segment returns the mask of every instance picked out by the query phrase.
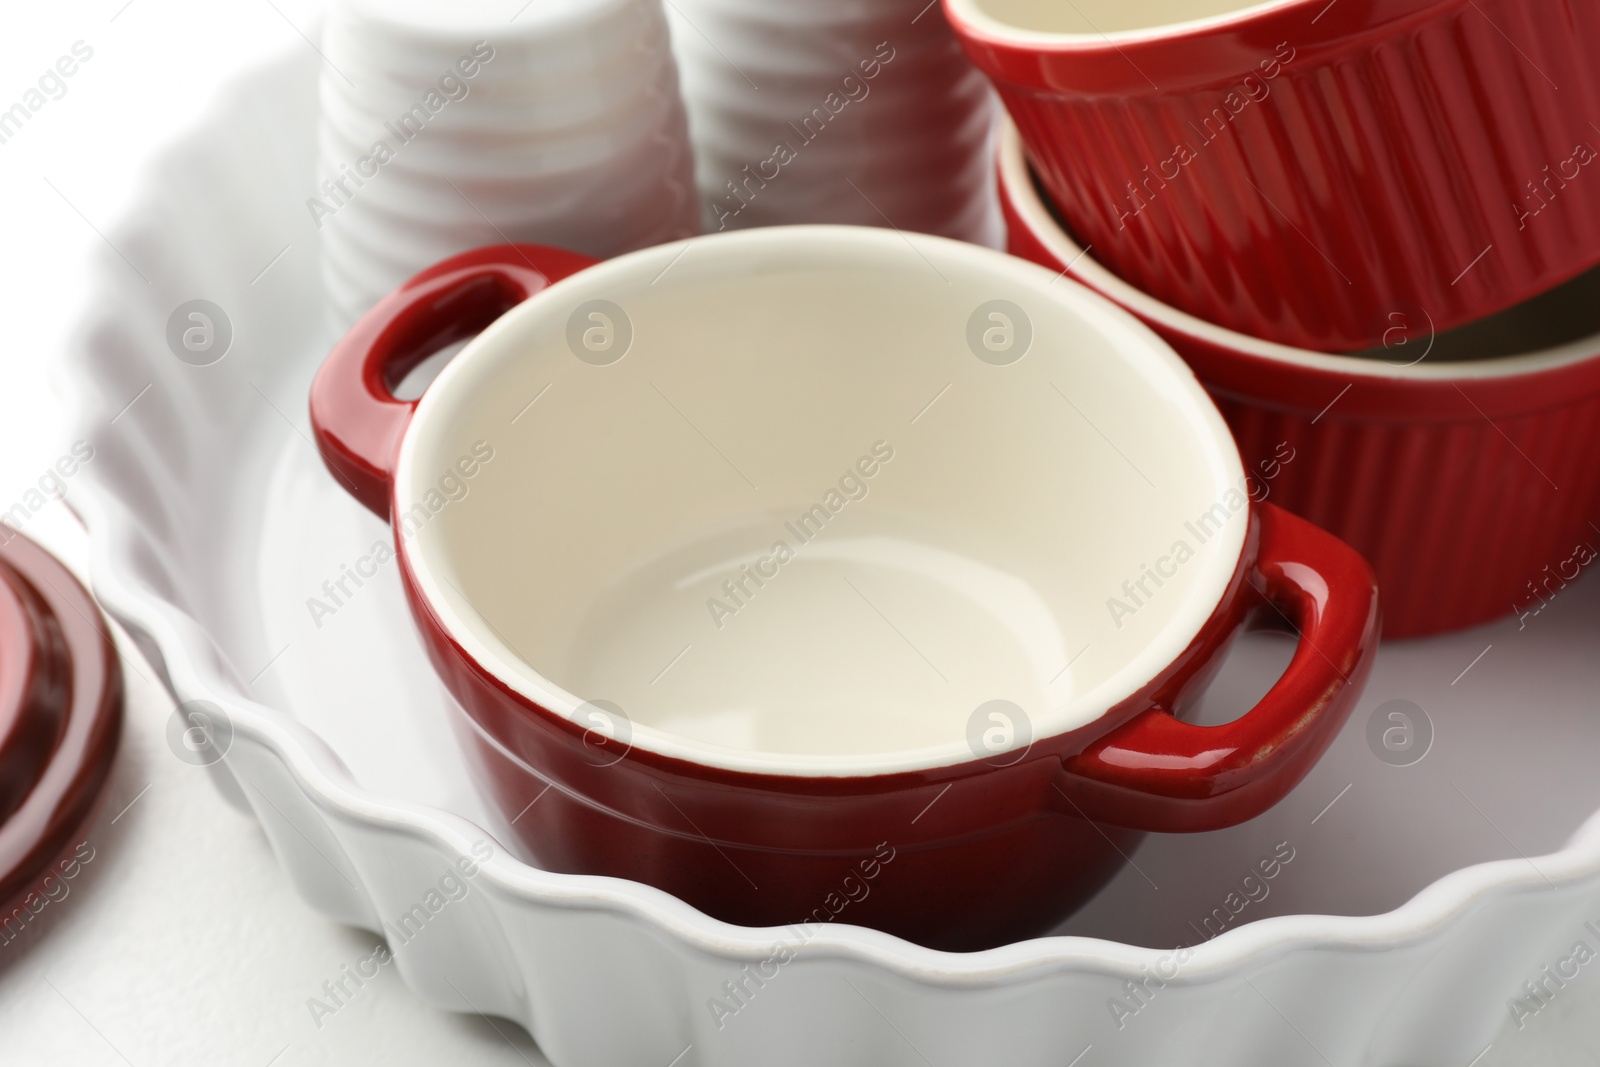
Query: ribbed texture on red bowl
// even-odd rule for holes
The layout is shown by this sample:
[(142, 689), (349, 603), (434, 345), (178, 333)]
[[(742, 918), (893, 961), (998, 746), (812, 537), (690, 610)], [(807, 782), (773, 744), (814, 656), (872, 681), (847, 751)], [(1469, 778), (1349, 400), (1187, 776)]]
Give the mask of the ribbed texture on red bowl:
[[(1561, 571), (1572, 578), (1574, 549), (1581, 543), (1600, 547), (1600, 531), (1590, 525), (1600, 493), (1600, 396), (1514, 419), (1491, 422), (1466, 405), (1462, 420), (1412, 423), (1342, 418), (1333, 411), (1314, 422), (1315, 414), (1276, 410), (1256, 398), (1233, 396), (1212, 387), (1213, 395), (1234, 433), (1248, 468), (1256, 470), (1286, 442), (1296, 456), (1267, 487), (1271, 500), (1336, 534), (1365, 554), (1377, 573), (1384, 601), (1385, 636), (1406, 637), (1457, 629), (1510, 613), (1534, 610), (1560, 586)], [(1539, 585), (1552, 575), (1556, 584), (1550, 589)]]
[[(1336, 534), (1367, 557), (1378, 576), (1387, 637), (1411, 637), (1452, 631), (1510, 613), (1534, 610), (1576, 572), (1571, 562), (1580, 543), (1600, 550), (1600, 352), (1561, 365), (1489, 378), (1472, 378), (1470, 364), (1455, 378), (1387, 377), (1381, 361), (1350, 357), (1347, 367), (1266, 358), (1147, 315), (1142, 317), (1189, 363), (1227, 420), (1259, 494)], [(1084, 261), (1065, 238), (1052, 249), (1050, 231), (1034, 232), (1018, 211), (1012, 195), (1032, 197), (1032, 189), (1016, 190), (1002, 172), (1001, 190), (1011, 252), (1057, 272)], [(1073, 269), (1073, 278), (1095, 288), (1100, 274)]]
[[(1316, 351), (1349, 351), (1373, 346), (1392, 310), (1418, 305), (1441, 330), (1530, 298), (1600, 261), (1600, 159), (1582, 168), (1542, 213), (1522, 223), (1514, 206), (1582, 141), (1600, 150), (1599, 4), (1581, 0), (1467, 0), (1441, 4), (1408, 25), (1336, 47), (1301, 51), (1271, 83), (1271, 96), (1247, 107), (1209, 144), (1192, 129), (1254, 70), (1247, 58), (1235, 75), (1196, 90), (1098, 94), (1039, 89), (1006, 78), (993, 54), (972, 53), (994, 76), (1050, 191), (1071, 225), (1115, 272), (1174, 307), (1238, 331)], [(1127, 181), (1141, 179), (1182, 142), (1199, 155), (1121, 230)]]

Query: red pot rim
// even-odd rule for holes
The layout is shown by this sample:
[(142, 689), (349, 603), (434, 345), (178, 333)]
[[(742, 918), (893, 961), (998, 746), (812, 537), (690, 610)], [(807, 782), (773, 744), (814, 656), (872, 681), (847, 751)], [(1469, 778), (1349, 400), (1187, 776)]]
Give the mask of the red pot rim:
[[(595, 264), (559, 282), (570, 303), (572, 286), (611, 292), (615, 276), (643, 284), (692, 241), (701, 264), (714, 254), (735, 263), (749, 254), (771, 255), (774, 247), (800, 262), (829, 261), (843, 249), (862, 257), (879, 254), (898, 263), (906, 239), (885, 229), (804, 225), (708, 235)], [(723, 748), (634, 724), (636, 747), (670, 755), (687, 755), (687, 762), (754, 773), (798, 777), (875, 777), (904, 771), (954, 767), (971, 759), (959, 738), (939, 747), (923, 746), (853, 758), (765, 753)], [(458, 607), (421, 544), (400, 541), (400, 554), (408, 582), (415, 586), (435, 623), (476, 662), (532, 705), (552, 708), (557, 716), (585, 705), (583, 699), (531, 666), (516, 668), (518, 658), (475, 612)], [(1247, 479), (1229, 431), (1208, 396), (1162, 341), (1136, 320), (1101, 297), (1079, 289), (1067, 294), (1056, 288), (1049, 300), (1070, 306), (1111, 340), (1125, 345), (1130, 366), (1157, 360), (1163, 376), (1174, 371), (1196, 423), (1183, 433), (1189, 446), (1212, 452), (1218, 495)], [(396, 443), (391, 498), (383, 502), (385, 514), (405, 515), (416, 502), (420, 470), (432, 471), (424, 428), (437, 419), (453, 393), (470, 388), (486, 346), (506, 347), (548, 303), (537, 295), (505, 313), (450, 363), (416, 405)], [(1194, 591), (1195, 604), (1158, 636), (1171, 656), (1150, 655), (1142, 674), (1132, 662), (1113, 678), (1119, 688), (1088, 710), (1067, 708), (1061, 722), (1036, 722), (1042, 737), (1069, 736), (1085, 726), (1107, 728), (1106, 714), (1171, 664), (1203, 632), (1239, 567), (1246, 535), (1229, 527), (1227, 556), (1206, 565), (1216, 572)], [(917, 235), (920, 251), (937, 263), (947, 256), (961, 262), (983, 262), (994, 279), (1013, 279), (1022, 290), (1044, 295), (1053, 283), (1048, 272), (1012, 257), (949, 239)], [(1090, 705), (1092, 694), (1072, 698), (1075, 704)]]

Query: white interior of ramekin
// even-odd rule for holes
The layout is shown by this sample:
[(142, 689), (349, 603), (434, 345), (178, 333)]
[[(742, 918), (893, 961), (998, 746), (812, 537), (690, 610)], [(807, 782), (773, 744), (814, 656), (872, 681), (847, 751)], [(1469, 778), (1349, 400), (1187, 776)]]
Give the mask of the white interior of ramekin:
[[(567, 717), (603, 700), (623, 710), (634, 747), (728, 769), (799, 775), (869, 775), (967, 762), (1087, 725), (1152, 679), (1190, 644), (1220, 600), (1241, 555), (1248, 518), (1240, 459), (1222, 420), (1186, 366), (1151, 331), (1108, 301), (1035, 265), (968, 244), (872, 228), (788, 227), (711, 235), (630, 254), (575, 274), (509, 312), (461, 351), (423, 396), (403, 445), (394, 483), (401, 542), (420, 591), (465, 652), (526, 698)], [(1008, 366), (977, 358), (968, 337), (979, 304), (1010, 300), (1033, 327), (1032, 347)], [(623, 308), (634, 337), (624, 357), (605, 366), (577, 358), (568, 328), (595, 299)], [(1019, 710), (997, 736), (980, 708), (997, 699)], [(788, 541), (792, 560), (775, 563), (771, 546)], [(768, 575), (766, 586), (740, 577), (748, 566)]]
[(1425, 335), (1393, 349), (1393, 359), (1319, 353), (1270, 342), (1224, 328), (1169, 306), (1116, 275), (1076, 242), (1055, 219), (1035, 183), (1020, 134), (1010, 119), (1004, 119), (998, 142), (1000, 184), (1008, 201), (1031, 233), (1073, 276), (1149, 321), (1201, 340), (1222, 349), (1319, 370), (1351, 379), (1370, 378), (1421, 381), (1480, 380), (1519, 376), (1569, 365), (1600, 357), (1600, 335), (1519, 356), (1428, 363), (1425, 356), (1429, 340)]
[(945, 0), (953, 21), (964, 28), (969, 28), (983, 37), (1021, 45), (1057, 46), (1092, 45), (1105, 47), (1201, 32), (1231, 22), (1246, 21), (1277, 9), (1308, 5), (1308, 0), (1129, 0), (1078, 0), (1064, 3), (1057, 0)]

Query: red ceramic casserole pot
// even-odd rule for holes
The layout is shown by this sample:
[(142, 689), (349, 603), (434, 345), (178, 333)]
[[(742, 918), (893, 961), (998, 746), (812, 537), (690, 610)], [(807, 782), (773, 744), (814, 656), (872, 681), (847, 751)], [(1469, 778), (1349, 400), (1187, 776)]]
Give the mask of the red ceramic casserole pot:
[(1273, 501), (1329, 530), (1360, 550), (1375, 568), (1384, 597), (1385, 633), (1391, 637), (1421, 636), (1467, 627), (1507, 613), (1535, 612), (1577, 574), (1574, 555), (1600, 535), (1592, 524), (1600, 515), (1600, 273), (1591, 273), (1517, 309), (1438, 337), (1391, 336), (1388, 348), (1358, 356), (1319, 354), (1245, 337), (1177, 311), (1119, 278), (1079, 245), (1054, 215), (1032, 176), (1021, 140), (1009, 125), (999, 139), (1000, 188), (1013, 253), (1070, 275), (1135, 313), (1174, 346), (1196, 372), (1232, 428), (1247, 467)]
[[(712, 234), (598, 263), (547, 247), (507, 246), (464, 254), (422, 273), (373, 309), (333, 351), (313, 385), (310, 410), (323, 457), (359, 500), (394, 523), (403, 583), (435, 666), (465, 712), (456, 724), (509, 833), (545, 868), (643, 880), (728, 921), (759, 925), (838, 919), (950, 948), (974, 948), (1048, 930), (1113, 874), (1142, 831), (1202, 831), (1252, 818), (1280, 799), (1316, 761), (1351, 708), (1370, 665), (1379, 626), (1374, 582), (1365, 561), (1334, 538), (1271, 505), (1257, 504), (1221, 417), (1182, 362), (1141, 323), (1088, 290), (1014, 257), (954, 241), (871, 228), (804, 226)], [(1259, 705), (1229, 725), (1203, 728), (1176, 718), (1207, 682), (1233, 635), (1253, 620), (1292, 625), (1304, 634), (1291, 666)], [(416, 402), (395, 399), (393, 383), (429, 352), (479, 331)]]
[(1600, 6), (1583, 0), (1082, 0), (946, 0), (945, 9), (972, 58), (992, 77), (1023, 136), (1045, 186), (1072, 228), (1113, 272), (1174, 308), (1245, 334), (1315, 351), (1349, 352), (1374, 347), (1396, 328), (1390, 314), (1423, 309), (1441, 332), (1535, 296), (1600, 262), (1600, 84), (1592, 54), (1600, 35)]

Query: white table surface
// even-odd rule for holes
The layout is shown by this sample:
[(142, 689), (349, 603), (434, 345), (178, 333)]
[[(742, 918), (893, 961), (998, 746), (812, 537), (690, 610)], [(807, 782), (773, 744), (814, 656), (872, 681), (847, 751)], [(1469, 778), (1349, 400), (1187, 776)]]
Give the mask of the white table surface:
[[(236, 1065), (240, 1067), (352, 1064), (545, 1064), (530, 1039), (511, 1023), (450, 1015), (421, 1005), (390, 969), (318, 1027), (306, 1004), (342, 966), (367, 955), (374, 938), (320, 918), (295, 896), (254, 823), (220, 802), (202, 772), (172, 757), (163, 735), (172, 704), (126, 641), (129, 689), (127, 728), (104, 810), (84, 834), (95, 854), (63, 899), (48, 906), (20, 939), (0, 946), (0, 1065)], [(287, 47), (313, 47), (318, 0), (78, 0), (63, 4), (12, 5), (0, 43), (0, 110), (10, 106), (78, 40), (94, 54), (0, 151), (4, 222), (0, 249), (0, 304), (9, 333), (0, 355), (0, 511), (19, 500), (64, 448), (64, 420), (45, 373), (72, 336), (87, 296), (87, 261), (130, 203), (136, 179), (149, 154), (198, 119), (225, 78)], [(1474, 1067), (1600, 1065), (1600, 982), (1591, 974), (1519, 1031), (1510, 1024)], [(85, 539), (63, 506), (51, 503), (25, 529), (81, 572)]]

